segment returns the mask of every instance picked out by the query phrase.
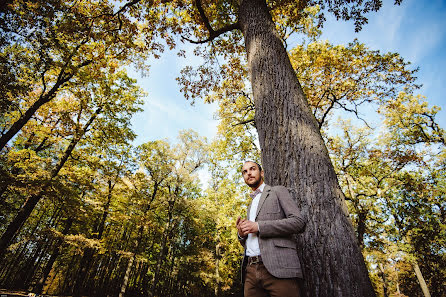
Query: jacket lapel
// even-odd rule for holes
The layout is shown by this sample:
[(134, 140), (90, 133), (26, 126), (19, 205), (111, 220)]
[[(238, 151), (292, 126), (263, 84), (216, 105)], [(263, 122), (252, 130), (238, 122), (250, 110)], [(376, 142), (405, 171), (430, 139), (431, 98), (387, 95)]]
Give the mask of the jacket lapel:
[(261, 195), (259, 203), (257, 209), (256, 216), (256, 220), (259, 213), (261, 208), (262, 208), (264, 202), (268, 196), (271, 190), (271, 187), (269, 185), (265, 185), (265, 186)]

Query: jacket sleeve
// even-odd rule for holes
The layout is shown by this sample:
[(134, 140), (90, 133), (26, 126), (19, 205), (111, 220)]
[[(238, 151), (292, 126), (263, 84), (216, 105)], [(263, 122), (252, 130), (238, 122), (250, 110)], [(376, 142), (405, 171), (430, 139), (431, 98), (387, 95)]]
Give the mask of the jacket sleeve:
[(283, 210), (284, 216), (283, 218), (272, 220), (258, 220), (260, 230), (259, 235), (261, 237), (286, 237), (294, 234), (303, 232), (306, 223), (304, 217), (301, 215), (296, 203), (292, 198), (286, 188), (282, 186), (278, 186), (271, 189), (277, 196), (281, 209)]
[(247, 236), (243, 237), (241, 237), (238, 233), (237, 231), (237, 236), (240, 244), (244, 247), (245, 247)]

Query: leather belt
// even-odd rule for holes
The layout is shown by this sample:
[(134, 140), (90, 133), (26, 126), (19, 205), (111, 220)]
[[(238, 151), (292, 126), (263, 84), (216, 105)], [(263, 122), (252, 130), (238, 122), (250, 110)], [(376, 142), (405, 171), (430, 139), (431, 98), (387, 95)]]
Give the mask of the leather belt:
[(260, 255), (256, 256), (248, 257), (248, 262), (247, 266), (248, 265), (258, 264), (263, 262), (261, 256), (262, 255)]

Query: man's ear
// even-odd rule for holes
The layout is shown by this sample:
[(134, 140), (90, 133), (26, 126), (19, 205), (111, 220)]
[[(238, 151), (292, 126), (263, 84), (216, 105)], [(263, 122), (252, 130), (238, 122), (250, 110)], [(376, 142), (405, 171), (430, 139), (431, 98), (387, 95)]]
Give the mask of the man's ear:
[(261, 173), (261, 177), (263, 181), (264, 175), (264, 171), (262, 169)]

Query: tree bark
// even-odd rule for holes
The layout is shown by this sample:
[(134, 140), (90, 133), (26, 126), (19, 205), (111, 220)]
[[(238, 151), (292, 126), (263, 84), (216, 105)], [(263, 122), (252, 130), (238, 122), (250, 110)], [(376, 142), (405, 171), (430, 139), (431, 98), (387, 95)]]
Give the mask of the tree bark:
[(285, 48), (277, 34), (266, 4), (265, 0), (240, 0), (239, 23), (245, 39), (249, 70), (256, 110), (255, 121), (261, 147), (266, 183), (272, 185), (283, 185), (287, 187), (307, 219), (306, 231), (298, 236), (298, 249), (304, 275), (304, 296), (357, 297), (375, 296), (361, 252), (358, 246), (342, 192), (315, 118), (312, 113), (292, 66)]

